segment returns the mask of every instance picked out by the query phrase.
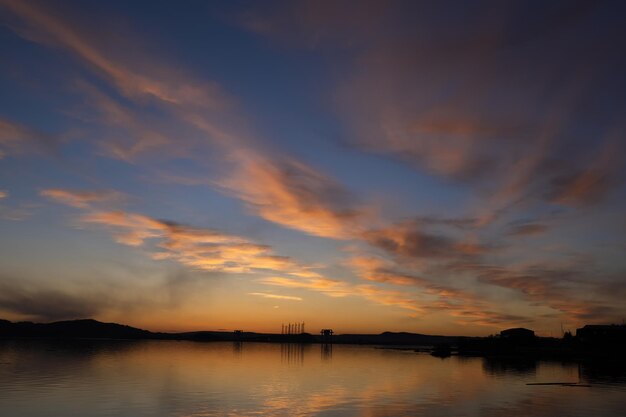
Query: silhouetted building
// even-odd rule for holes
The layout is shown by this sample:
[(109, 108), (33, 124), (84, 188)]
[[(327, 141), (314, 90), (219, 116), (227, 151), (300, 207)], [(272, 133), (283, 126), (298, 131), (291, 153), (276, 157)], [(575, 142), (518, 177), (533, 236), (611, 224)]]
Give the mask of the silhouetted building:
[(509, 340), (517, 342), (522, 341), (529, 341), (534, 339), (535, 335), (534, 331), (529, 329), (523, 328), (513, 328), (505, 330), (500, 332), (500, 337), (503, 339)]
[(332, 337), (333, 333), (334, 333), (332, 329), (322, 329), (320, 332), (321, 336), (322, 335), (324, 344), (325, 343), (329, 343), (332, 342)]
[(577, 329), (576, 334), (578, 340), (584, 343), (622, 343), (626, 342), (626, 325), (586, 325), (582, 328)]

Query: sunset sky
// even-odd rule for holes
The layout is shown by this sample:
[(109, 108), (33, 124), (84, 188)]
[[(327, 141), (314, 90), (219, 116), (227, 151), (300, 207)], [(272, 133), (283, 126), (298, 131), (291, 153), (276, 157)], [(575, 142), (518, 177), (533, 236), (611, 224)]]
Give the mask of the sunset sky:
[(591, 323), (622, 323), (626, 313), (626, 3), (621, 1), (495, 1), (491, 2), (273, 1), (44, 1), (0, 0), (0, 319), (46, 321), (89, 317), (163, 331), (237, 329), (280, 332), (281, 323), (304, 321), (310, 333), (327, 326), (340, 333), (402, 331), (436, 334), (488, 335), (509, 327), (528, 327), (545, 336)]

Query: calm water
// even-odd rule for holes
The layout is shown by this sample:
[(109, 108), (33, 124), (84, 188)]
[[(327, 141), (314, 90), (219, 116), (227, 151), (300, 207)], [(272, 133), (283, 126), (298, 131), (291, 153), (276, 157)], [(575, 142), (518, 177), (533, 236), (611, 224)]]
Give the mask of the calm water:
[[(332, 350), (319, 345), (303, 346), (268, 344), (201, 343), (160, 341), (136, 342), (110, 341), (48, 342), (0, 341), (0, 415), (4, 417), (37, 416), (177, 416), (194, 417), (219, 415), (234, 416), (444, 416), (624, 416), (626, 412), (626, 379), (623, 372), (612, 367), (607, 369), (549, 362), (507, 362), (453, 357), (444, 360), (413, 352), (356, 346), (333, 346)], [(528, 386), (532, 382), (588, 382), (592, 387)]]

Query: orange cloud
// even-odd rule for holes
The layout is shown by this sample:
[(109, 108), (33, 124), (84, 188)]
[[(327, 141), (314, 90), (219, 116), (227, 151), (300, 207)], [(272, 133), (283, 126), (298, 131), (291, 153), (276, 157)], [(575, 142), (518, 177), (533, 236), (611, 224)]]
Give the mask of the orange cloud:
[[(153, 259), (171, 259), (193, 268), (228, 273), (254, 273), (258, 274), (279, 273), (285, 275), (260, 278), (258, 282), (268, 285), (311, 290), (323, 293), (332, 297), (358, 296), (378, 304), (397, 307), (414, 312), (422, 311), (414, 299), (402, 292), (384, 289), (369, 285), (354, 286), (342, 281), (328, 278), (314, 271), (309, 267), (301, 265), (288, 257), (274, 255), (270, 247), (253, 243), (246, 239), (213, 230), (189, 227), (154, 219), (147, 216), (119, 211), (113, 212), (96, 211), (80, 217), (81, 222), (98, 224), (111, 228), (117, 241), (132, 246), (144, 246), (147, 239), (158, 239), (156, 246), (163, 251), (152, 252)], [(269, 296), (265, 298), (278, 298)]]
[(289, 300), (298, 301), (302, 301), (302, 297), (290, 296), (280, 295), (268, 293), (262, 293), (255, 292), (251, 293), (247, 293), (250, 295), (273, 299)]
[(345, 282), (326, 278), (319, 277), (304, 279), (298, 279), (282, 277), (272, 277), (260, 279), (259, 282), (264, 284), (284, 287), (289, 288), (298, 288), (316, 291), (332, 297), (341, 297), (354, 296), (363, 298), (376, 304), (401, 308), (401, 309), (408, 310), (414, 314), (423, 311), (416, 300), (410, 296), (405, 292), (386, 289), (370, 285), (352, 285)]
[(381, 305), (398, 307), (413, 312), (410, 314), (414, 316), (418, 313), (423, 313), (424, 310), (413, 297), (408, 296), (406, 292), (390, 290), (370, 285), (360, 285), (356, 287), (356, 294), (366, 299)]
[(14, 27), (17, 32), (31, 40), (64, 48), (118, 89), (120, 93), (142, 109), (154, 102), (161, 116), (168, 121), (169, 130), (163, 129), (159, 120), (149, 119), (145, 113), (139, 112), (86, 83), (78, 83), (79, 89), (87, 94), (96, 111), (88, 113), (92, 118), (95, 113), (112, 131), (111, 136), (99, 141), (99, 145), (112, 157), (133, 162), (138, 156), (154, 150), (168, 150), (165, 154), (195, 158), (199, 155), (206, 156), (207, 146), (213, 146), (222, 157), (218, 160), (225, 172), (222, 180), (213, 183), (229, 194), (243, 200), (253, 212), (268, 221), (313, 235), (334, 238), (349, 238), (356, 230), (361, 212), (350, 204), (353, 197), (334, 180), (301, 162), (289, 157), (270, 156), (260, 151), (246, 125), (246, 120), (238, 113), (233, 100), (214, 83), (203, 82), (146, 56), (137, 57), (135, 48), (131, 54), (118, 44), (107, 46), (103, 36), (98, 37), (78, 25), (71, 16), (62, 16), (47, 5), (36, 5), (10, 0), (3, 0), (7, 9), (22, 19), (22, 26)]
[(456, 310), (452, 310), (450, 314), (457, 317), (460, 322), (485, 326), (494, 326), (503, 327), (503, 325), (519, 325), (523, 323), (529, 323), (531, 320), (527, 317), (517, 315), (478, 309), (460, 309)]
[(132, 246), (141, 246), (147, 238), (161, 237), (165, 235), (165, 227), (163, 223), (147, 216), (119, 211), (111, 211), (107, 212), (101, 211), (95, 211), (79, 217), (79, 220), (84, 223), (98, 224), (113, 228), (115, 231), (114, 235), (117, 242)]
[[(43, 194), (61, 203), (88, 211), (78, 219), (81, 223), (100, 225), (111, 231), (118, 243), (147, 248), (154, 260), (173, 260), (189, 267), (202, 270), (229, 273), (274, 274), (257, 280), (263, 284), (291, 288), (299, 288), (316, 291), (334, 297), (358, 296), (381, 305), (394, 306), (416, 313), (422, 311), (415, 300), (403, 292), (380, 288), (370, 285), (351, 285), (346, 282), (325, 277), (308, 266), (302, 265), (289, 257), (276, 255), (269, 246), (257, 244), (245, 238), (210, 229), (192, 227), (156, 219), (140, 214), (121, 211), (103, 211), (90, 205), (104, 198), (103, 194), (52, 189)], [(253, 293), (259, 296), (266, 293)]]
[(552, 180), (551, 189), (548, 193), (548, 198), (554, 203), (577, 206), (596, 204), (617, 184), (617, 173), (624, 162), (624, 147), (621, 142), (623, 138), (621, 129), (609, 137), (595, 157), (587, 166), (574, 172), (558, 176)]
[(158, 119), (146, 120), (147, 113), (138, 112), (87, 83), (79, 81), (75, 86), (90, 97), (86, 104), (96, 107), (97, 112), (89, 112), (84, 116), (90, 119), (97, 115), (112, 128), (123, 129), (124, 135), (115, 134), (99, 142), (110, 156), (128, 161), (136, 159), (139, 155), (158, 149), (168, 149), (171, 155), (194, 155), (190, 148), (197, 146), (205, 146), (206, 137), (196, 141), (188, 130), (192, 127), (209, 135), (212, 142), (228, 147), (234, 146), (233, 137), (240, 141), (242, 120), (233, 109), (234, 101), (215, 82), (202, 80), (166, 63), (163, 59), (155, 59), (142, 51), (132, 36), (124, 36), (124, 42), (112, 42), (108, 33), (97, 32), (99, 25), (86, 29), (81, 18), (68, 13), (62, 15), (57, 9), (46, 4), (37, 4), (8, 0), (0, 0), (5, 9), (19, 18), (19, 23), (12, 23), (11, 28), (21, 36), (32, 41), (65, 49), (96, 74), (113, 85), (121, 95), (143, 110), (149, 107), (153, 111), (158, 110), (175, 127), (171, 133), (177, 137), (175, 142), (163, 132), (163, 123)]
[(284, 287), (289, 288), (299, 288), (317, 291), (333, 297), (343, 297), (354, 294), (353, 288), (345, 282), (326, 278), (320, 275), (309, 278), (300, 278), (274, 276), (260, 279), (259, 282), (264, 284)]
[(154, 259), (171, 259), (193, 268), (210, 271), (215, 271), (231, 273), (248, 273), (261, 270), (284, 272), (300, 268), (295, 262), (287, 258), (272, 257), (271, 250), (268, 246), (255, 244), (243, 238), (208, 229), (195, 228), (154, 219), (143, 215), (118, 211), (112, 212), (106, 212), (96, 211), (80, 217), (80, 222), (98, 224), (111, 228), (117, 242), (132, 246), (143, 246), (148, 239), (158, 239), (156, 245), (157, 251), (152, 254)]
[(53, 200), (59, 203), (71, 206), (77, 208), (86, 208), (96, 203), (103, 203), (118, 202), (124, 198), (122, 194), (118, 192), (110, 190), (96, 191), (84, 191), (60, 189), (45, 189), (40, 192), (40, 195)]
[(357, 272), (360, 278), (376, 282), (407, 286), (412, 285), (421, 284), (425, 282), (425, 280), (412, 276), (395, 273), (390, 271), (390, 262), (387, 261), (380, 258), (363, 256), (356, 256), (349, 259), (347, 264)]
[[(159, 77), (150, 74), (150, 62), (143, 62), (141, 70), (122, 64), (115, 57), (115, 51), (119, 52), (120, 47), (109, 49), (98, 47), (95, 38), (85, 31), (80, 31), (64, 16), (48, 5), (36, 5), (22, 1), (2, 0), (3, 6), (22, 19), (22, 25), (13, 28), (25, 37), (38, 42), (62, 47), (68, 50), (105, 77), (112, 81), (123, 93), (132, 98), (138, 98), (142, 96), (152, 97), (162, 102), (204, 108), (220, 108), (225, 104), (220, 95), (219, 88), (214, 84), (188, 84), (186, 75), (169, 68), (158, 67)], [(127, 44), (131, 41), (126, 39)]]
[[(545, 203), (546, 182), (551, 182), (548, 200), (559, 204), (580, 205), (596, 201), (616, 184), (617, 171), (601, 163), (583, 169), (598, 140), (584, 137), (582, 131), (603, 132), (608, 124), (604, 115), (620, 121), (620, 106), (589, 111), (607, 98), (598, 92), (613, 89), (612, 78), (604, 76), (607, 61), (619, 69), (623, 64), (611, 49), (600, 51), (582, 42), (572, 47), (568, 36), (562, 36), (564, 30), (584, 35), (584, 19), (593, 19), (593, 7), (566, 7), (558, 18), (545, 10), (536, 10), (531, 31), (522, 27), (512, 29), (505, 24), (516, 12), (510, 5), (466, 10), (463, 19), (448, 25), (432, 25), (452, 18), (444, 9), (424, 4), (411, 9), (418, 24), (406, 26), (404, 6), (395, 3), (373, 4), (368, 2), (356, 12), (344, 5), (319, 2), (297, 2), (285, 7), (246, 10), (239, 22), (251, 31), (298, 46), (326, 48), (351, 47), (352, 66), (337, 80), (335, 108), (352, 132), (348, 140), (361, 149), (387, 155), (408, 163), (420, 171), (472, 185), (482, 198), (476, 208), (480, 226), (486, 226), (518, 205)], [(611, 166), (623, 164), (625, 152), (615, 149)], [(601, 44), (614, 45), (613, 34), (598, 34)], [(561, 166), (566, 159), (573, 165), (572, 169)], [(574, 69), (563, 76), (563, 66)], [(516, 48), (520, 42), (533, 47)], [(621, 121), (616, 130), (623, 132)], [(612, 95), (619, 102), (619, 92)], [(403, 27), (401, 32), (390, 28)]]
[(382, 258), (367, 256), (356, 256), (349, 259), (348, 265), (352, 267), (360, 278), (370, 281), (402, 286), (411, 286), (418, 287), (428, 294), (437, 296), (445, 299), (448, 303), (451, 301), (465, 303), (472, 301), (477, 301), (475, 297), (460, 290), (436, 284), (425, 278), (397, 271), (400, 266), (392, 262)]
[[(502, 306), (464, 290), (436, 283), (426, 278), (420, 277), (401, 271), (402, 265), (383, 258), (368, 256), (357, 256), (350, 258), (347, 264), (354, 269), (357, 276), (366, 280), (391, 285), (404, 287), (405, 291), (391, 291), (380, 296), (391, 304), (403, 306), (407, 309), (411, 309), (423, 315), (442, 313), (449, 315), (456, 322), (462, 324), (470, 324), (493, 327), (507, 324), (512, 325), (530, 321), (527, 316), (519, 314), (513, 314), (506, 312), (501, 312)], [(406, 289), (412, 287), (420, 294), (426, 296), (421, 298), (418, 305), (415, 297), (409, 297)], [(373, 297), (376, 292), (366, 286), (364, 294), (372, 290)]]
[(93, 224), (102, 226), (111, 231), (116, 241), (126, 245), (148, 248), (153, 259), (158, 260), (170, 259), (195, 269), (228, 273), (279, 273), (312, 280), (322, 281), (327, 279), (313, 271), (312, 267), (302, 265), (289, 257), (276, 255), (269, 246), (255, 243), (245, 238), (210, 229), (192, 227), (153, 218), (145, 215), (120, 211), (105, 211), (91, 206), (95, 203), (108, 200), (117, 194), (109, 192), (105, 193), (51, 189), (41, 193), (63, 204), (87, 210), (78, 220), (81, 224)]
[(275, 160), (267, 160), (251, 154), (240, 154), (239, 168), (232, 177), (219, 183), (227, 192), (236, 196), (247, 203), (252, 211), (265, 219), (284, 226), (318, 236), (343, 239), (354, 235), (360, 229), (359, 222), (363, 213), (352, 207), (350, 194), (335, 181), (310, 167), (293, 159)]

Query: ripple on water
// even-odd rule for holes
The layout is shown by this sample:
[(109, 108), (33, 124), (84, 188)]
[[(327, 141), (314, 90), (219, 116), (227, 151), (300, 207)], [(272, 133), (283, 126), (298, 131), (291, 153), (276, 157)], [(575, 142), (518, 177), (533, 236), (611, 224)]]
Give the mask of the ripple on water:
[[(6, 341), (0, 344), (0, 409), (4, 415), (24, 417), (81, 415), (90, 416), (158, 416), (196, 417), (222, 415), (237, 416), (353, 416), (477, 416), (505, 417), (528, 416), (622, 416), (626, 405), (626, 373), (589, 365), (450, 357), (443, 360), (423, 354), (358, 346), (333, 346), (332, 350), (315, 345), (242, 344), (235, 347), (228, 343), (90, 341), (58, 342)], [(592, 388), (552, 386), (530, 386), (526, 383), (561, 381), (588, 382)]]

